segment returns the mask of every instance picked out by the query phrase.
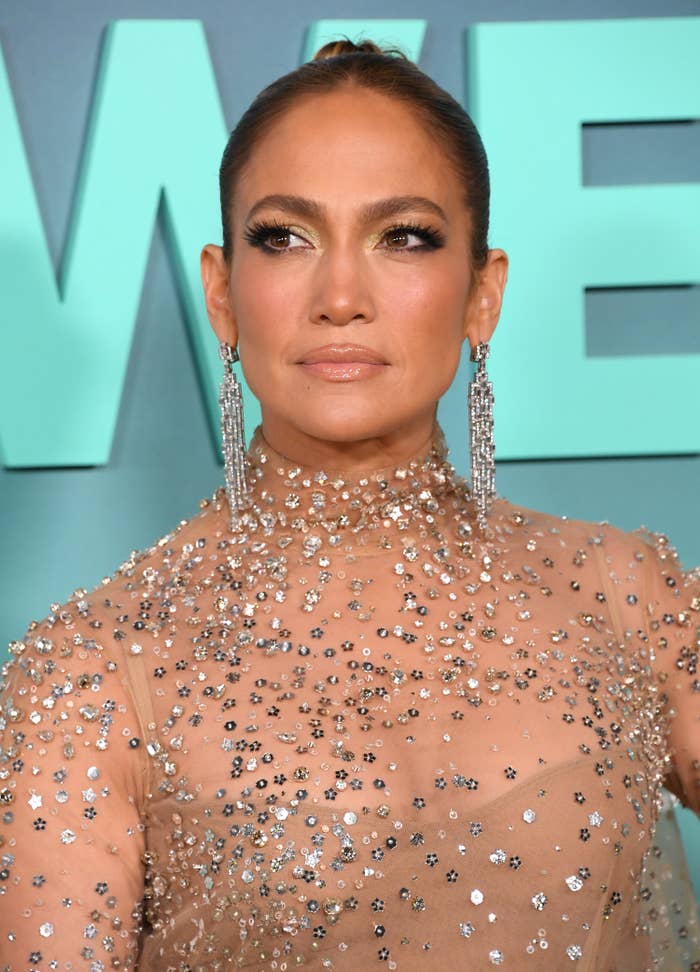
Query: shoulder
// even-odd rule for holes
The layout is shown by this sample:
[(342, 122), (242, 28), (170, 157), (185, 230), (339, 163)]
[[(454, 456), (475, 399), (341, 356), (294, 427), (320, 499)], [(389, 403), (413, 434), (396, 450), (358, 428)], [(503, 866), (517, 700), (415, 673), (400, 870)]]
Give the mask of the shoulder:
[[(222, 534), (223, 520), (223, 507), (219, 490), (211, 497), (200, 500), (198, 511), (188, 518), (180, 520), (173, 528), (158, 537), (147, 546), (132, 550), (127, 558), (88, 592), (81, 592), (95, 604), (108, 603), (118, 604), (126, 600), (134, 600), (141, 591), (153, 594), (167, 590), (176, 590), (183, 586), (183, 575), (194, 573), (196, 566), (210, 559)], [(69, 600), (75, 600), (75, 593)]]
[(531, 535), (559, 537), (562, 544), (575, 543), (602, 548), (610, 558), (640, 560), (655, 555), (670, 566), (683, 570), (676, 549), (667, 535), (642, 526), (629, 530), (618, 527), (606, 520), (596, 521), (575, 518), (530, 508), (499, 497), (493, 503), (494, 517), (500, 531), (515, 532), (518, 528)]
[(141, 589), (153, 591), (169, 587), (181, 586), (181, 574), (192, 571), (195, 565), (208, 559), (222, 533), (224, 505), (222, 501), (221, 490), (217, 490), (211, 498), (200, 499), (198, 510), (192, 516), (181, 520), (169, 530), (144, 547), (132, 550), (126, 559), (88, 593), (95, 602), (124, 596), (124, 592), (133, 594)]
[(141, 549), (133, 549), (124, 560), (92, 587), (76, 587), (63, 601), (51, 603), (45, 612), (29, 621), (22, 637), (9, 643), (9, 655), (0, 672), (0, 679), (6, 680), (13, 668), (36, 672), (36, 663), (44, 671), (63, 670), (70, 667), (70, 660), (100, 659), (109, 670), (129, 647), (159, 632), (170, 619), (169, 603), (188, 586), (183, 579), (204, 559), (202, 551), (215, 546), (218, 528), (213, 521), (220, 523), (223, 505), (218, 490), (212, 497), (200, 500), (198, 511), (192, 517), (180, 521), (170, 530)]
[(522, 537), (521, 546), (535, 556), (538, 550), (563, 564), (572, 564), (587, 569), (592, 580), (595, 576), (615, 601), (622, 601), (626, 608), (648, 608), (649, 601), (655, 597), (668, 603), (680, 597), (680, 590), (690, 585), (699, 572), (684, 571), (676, 547), (665, 533), (642, 526), (627, 530), (605, 521), (588, 521), (536, 510), (499, 498), (493, 503), (495, 533), (508, 543), (520, 533)]
[(493, 503), (494, 522), (497, 532), (502, 535), (508, 534), (513, 535), (519, 532), (531, 539), (549, 539), (552, 544), (561, 548), (571, 547), (587, 551), (593, 547), (604, 548), (624, 555), (640, 544), (634, 532), (627, 532), (605, 521), (590, 521), (530, 508), (503, 498), (497, 498)]

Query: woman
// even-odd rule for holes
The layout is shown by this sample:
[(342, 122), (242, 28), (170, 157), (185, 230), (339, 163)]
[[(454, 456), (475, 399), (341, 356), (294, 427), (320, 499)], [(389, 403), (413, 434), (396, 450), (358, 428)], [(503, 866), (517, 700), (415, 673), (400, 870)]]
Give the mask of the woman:
[[(263, 415), (244, 457), (236, 382), (228, 373), (221, 388), (227, 481), (194, 517), (131, 558), (95, 591), (79, 590), (13, 645), (4, 685), (4, 903), (0, 917), (2, 961), (7, 969), (338, 969), (470, 968), (630, 970), (692, 966), (699, 946), (689, 910), (677, 950), (672, 916), (656, 891), (665, 878), (654, 839), (663, 782), (698, 812), (697, 632), (700, 591), (665, 538), (527, 511), (493, 495), (485, 353), (498, 319), (507, 273), (507, 254), (487, 247), (488, 173), (480, 137), (459, 105), (398, 53), (341, 40), (262, 92), (234, 130), (220, 167), (224, 246), (205, 245), (200, 262), (208, 313), (227, 365), (237, 354)], [(471, 488), (451, 467), (436, 416), (437, 402), (454, 378), (464, 340), (481, 361), (472, 399), (474, 474)]]

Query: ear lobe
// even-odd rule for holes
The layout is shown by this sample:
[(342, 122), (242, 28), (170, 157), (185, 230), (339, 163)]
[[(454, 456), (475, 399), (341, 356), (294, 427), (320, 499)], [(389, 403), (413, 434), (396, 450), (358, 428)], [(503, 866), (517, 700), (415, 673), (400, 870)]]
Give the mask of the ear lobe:
[(508, 258), (502, 249), (489, 249), (486, 265), (480, 275), (473, 298), (470, 302), (464, 324), (464, 336), (468, 339), (472, 350), (478, 343), (490, 341), (498, 323), (507, 276)]
[(237, 328), (231, 304), (229, 285), (229, 269), (223, 255), (223, 248), (213, 244), (206, 244), (200, 254), (200, 270), (208, 318), (219, 341), (224, 341), (235, 348), (238, 338)]
[(489, 342), (498, 322), (500, 303), (495, 310), (493, 297), (483, 293), (483, 285), (472, 303), (464, 322), (463, 335), (464, 339), (468, 340), (469, 344), (472, 349), (480, 342)]

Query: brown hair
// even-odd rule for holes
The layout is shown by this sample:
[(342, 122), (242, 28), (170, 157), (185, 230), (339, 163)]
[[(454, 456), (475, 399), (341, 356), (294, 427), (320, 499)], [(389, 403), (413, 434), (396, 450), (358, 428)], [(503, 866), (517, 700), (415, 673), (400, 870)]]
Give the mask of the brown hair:
[(224, 256), (228, 263), (232, 253), (230, 219), (231, 203), (238, 177), (249, 159), (255, 146), (277, 117), (304, 96), (330, 92), (344, 85), (353, 84), (380, 92), (411, 105), (427, 127), (442, 143), (448, 157), (464, 187), (464, 202), (472, 216), (471, 257), (474, 270), (481, 270), (487, 261), (490, 187), (487, 156), (480, 136), (471, 118), (457, 101), (396, 48), (382, 49), (369, 39), (356, 43), (346, 38), (329, 42), (320, 48), (311, 60), (274, 81), (260, 92), (242, 116), (230, 136), (224, 151), (219, 174)]

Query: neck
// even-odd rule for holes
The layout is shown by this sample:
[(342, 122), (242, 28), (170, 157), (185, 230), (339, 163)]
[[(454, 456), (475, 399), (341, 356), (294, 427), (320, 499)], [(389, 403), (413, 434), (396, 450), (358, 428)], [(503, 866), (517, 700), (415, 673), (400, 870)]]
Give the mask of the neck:
[(285, 459), (289, 465), (296, 463), (305, 468), (322, 469), (331, 474), (352, 478), (392, 465), (396, 466), (413, 458), (427, 454), (437, 433), (437, 410), (434, 406), (428, 412), (420, 414), (399, 429), (350, 441), (320, 438), (299, 430), (269, 411), (263, 410), (261, 438), (266, 447)]
[(400, 546), (431, 536), (440, 540), (449, 534), (467, 540), (471, 537), (474, 515), (469, 488), (447, 459), (447, 447), (441, 427), (436, 422), (428, 444), (399, 464), (386, 462), (371, 469), (354, 469), (323, 468), (294, 461), (271, 447), (260, 426), (255, 431), (245, 458), (252, 499), (251, 506), (236, 517), (234, 532), (242, 542), (265, 538), (283, 549), (300, 542), (305, 557), (316, 555), (323, 547), (340, 548), (348, 553), (362, 546), (367, 549), (390, 548), (398, 542)]

